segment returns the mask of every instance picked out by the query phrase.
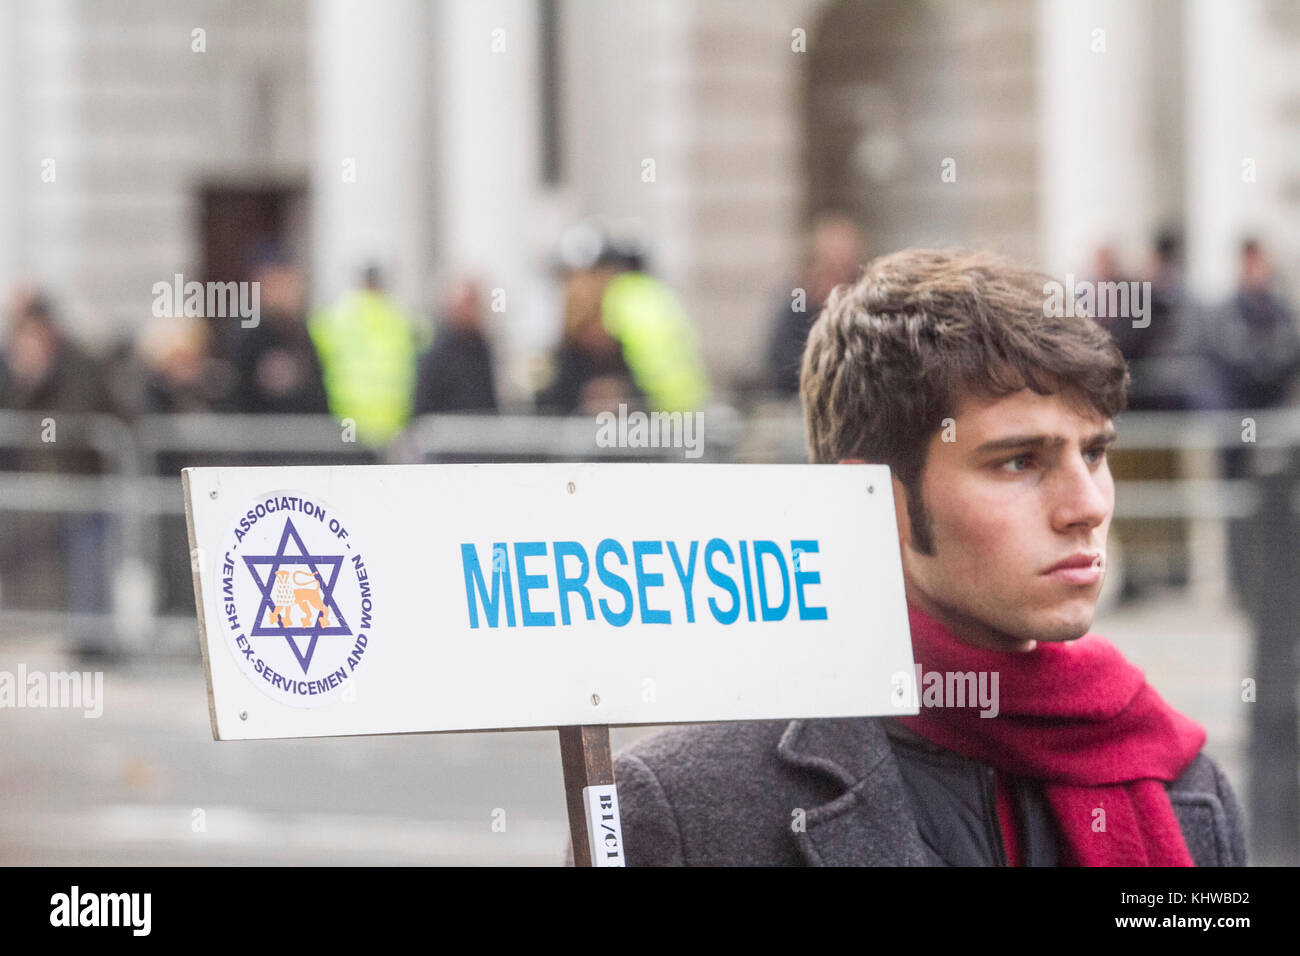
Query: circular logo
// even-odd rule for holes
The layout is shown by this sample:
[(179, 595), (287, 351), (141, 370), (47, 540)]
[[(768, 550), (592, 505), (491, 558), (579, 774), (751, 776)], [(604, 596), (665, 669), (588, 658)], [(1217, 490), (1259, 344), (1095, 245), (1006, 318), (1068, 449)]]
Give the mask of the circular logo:
[(371, 581), (365, 559), (342, 517), (317, 496), (291, 491), (273, 491), (257, 497), (237, 519), (226, 538), (218, 564), (220, 621), (230, 649), (241, 669), (266, 695), (295, 708), (327, 705), (346, 695), (368, 654), (374, 610)]

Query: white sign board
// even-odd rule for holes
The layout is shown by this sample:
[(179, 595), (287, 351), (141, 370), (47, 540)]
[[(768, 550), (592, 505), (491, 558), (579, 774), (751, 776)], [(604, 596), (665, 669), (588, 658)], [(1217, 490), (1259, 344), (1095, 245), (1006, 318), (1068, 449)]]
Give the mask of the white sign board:
[(621, 725), (916, 713), (899, 702), (897, 687), (914, 669), (889, 472), (875, 465), (757, 465), (609, 463), (197, 468), (183, 472), (192, 559), (214, 737), (221, 739), (327, 736), (598, 724)]

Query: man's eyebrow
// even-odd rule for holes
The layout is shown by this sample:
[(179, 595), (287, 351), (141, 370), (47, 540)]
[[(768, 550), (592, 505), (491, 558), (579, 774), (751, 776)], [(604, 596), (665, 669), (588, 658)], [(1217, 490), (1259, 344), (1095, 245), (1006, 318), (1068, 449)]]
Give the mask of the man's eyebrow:
[[(1049, 436), (1040, 434), (1010, 436), (986, 442), (978, 446), (973, 453), (980, 455), (991, 452), (1028, 448), (1056, 447), (1066, 444), (1066, 439), (1061, 436)], [(1098, 432), (1089, 437), (1083, 444), (1090, 447), (1100, 444), (1110, 446), (1117, 438), (1117, 431), (1112, 427)]]

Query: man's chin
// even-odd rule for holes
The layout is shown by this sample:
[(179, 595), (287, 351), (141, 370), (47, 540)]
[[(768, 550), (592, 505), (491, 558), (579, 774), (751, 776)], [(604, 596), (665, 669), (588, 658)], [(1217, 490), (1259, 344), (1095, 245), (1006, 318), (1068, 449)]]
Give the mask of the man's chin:
[(1095, 610), (1095, 601), (1075, 600), (1037, 616), (1035, 620), (1029, 622), (1032, 633), (1025, 635), (1037, 641), (1050, 642), (1066, 642), (1075, 640), (1087, 634), (1092, 626)]

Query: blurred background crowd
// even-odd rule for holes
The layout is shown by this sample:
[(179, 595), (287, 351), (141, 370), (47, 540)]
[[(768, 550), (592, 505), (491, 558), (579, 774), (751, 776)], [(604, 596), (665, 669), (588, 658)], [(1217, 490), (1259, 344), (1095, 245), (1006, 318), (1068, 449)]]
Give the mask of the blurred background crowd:
[[(149, 319), (137, 335), (124, 334), (103, 354), (84, 349), (61, 321), (47, 293), (32, 286), (15, 286), (10, 297), (0, 382), (0, 408), (37, 412), (111, 412), (129, 420), (143, 413), (222, 412), (261, 414), (329, 414), (356, 422), (363, 441), (382, 447), (417, 415), (454, 412), (499, 413), (493, 344), (486, 331), (487, 294), (481, 279), (468, 274), (447, 279), (436, 308), (409, 310), (386, 289), (381, 268), (369, 264), (357, 278), (356, 290), (309, 316), (304, 268), (271, 242), (253, 246), (247, 273), (261, 292), (257, 321), (178, 313)], [(1253, 235), (1239, 239), (1236, 288), (1219, 300), (1199, 299), (1187, 286), (1181, 233), (1171, 229), (1156, 234), (1144, 262), (1126, 269), (1111, 245), (1098, 246), (1079, 283), (1144, 284), (1121, 314), (1108, 314), (1104, 295), (1090, 316), (1110, 330), (1133, 372), (1131, 410), (1203, 411), (1272, 408), (1294, 404), (1300, 363), (1300, 329), (1269, 251)], [(696, 344), (698, 332), (669, 286), (645, 270), (645, 252), (633, 242), (613, 240), (591, 224), (580, 224), (561, 238), (587, 260), (558, 259), (555, 276), (562, 295), (554, 322), (558, 342), (539, 359), (545, 385), (504, 410), (524, 414), (592, 415), (624, 404), (653, 411), (699, 411), (709, 393), (708, 375)], [(815, 218), (806, 253), (773, 288), (771, 313), (754, 317), (755, 340), (765, 343), (762, 365), (726, 384), (729, 400), (749, 409), (756, 401), (797, 396), (805, 336), (833, 287), (853, 281), (873, 254), (858, 225), (845, 212), (829, 211)]]
[[(695, 412), (787, 440), (735, 442), (718, 430), (706, 460), (803, 461), (797, 374), (805, 336), (828, 294), (872, 257), (911, 245), (976, 245), (1028, 259), (1061, 279), (1150, 283), (1149, 324), (1098, 310), (1132, 369), (1131, 412), (1167, 416), (1153, 434), (1174, 437), (1202, 415), (1294, 410), (1300, 399), (1300, 160), (1300, 0), (997, 0), (976, 5), (938, 0), (718, 0), (612, 4), (597, 0), (344, 0), (31, 2), (0, 4), (0, 637), (100, 658), (198, 651), (178, 471), (189, 464), (602, 458), (592, 425), (589, 445), (546, 447), (548, 421), (618, 408)], [(1211, 735), (1232, 775), (1245, 775), (1247, 717), (1230, 707), (1264, 623), (1257, 568), (1284, 573), (1291, 555), (1261, 553), (1244, 484), (1267, 471), (1294, 469), (1293, 447), (1273, 434), (1290, 464), (1267, 464), (1243, 441), (1124, 443), (1124, 427), (1111, 467), (1121, 484), (1108, 602), (1152, 642), (1147, 666), (1175, 681), (1193, 648), (1179, 604), (1193, 598), (1209, 659), (1234, 671), (1186, 678), (1194, 695), (1222, 676), (1222, 720)], [(159, 300), (156, 285), (256, 283), (257, 321)], [(476, 422), (474, 442), (421, 443), (448, 431), (447, 414)], [(1229, 479), (1208, 510), (1180, 506), (1182, 491)], [(1123, 509), (1148, 482), (1160, 507)]]

